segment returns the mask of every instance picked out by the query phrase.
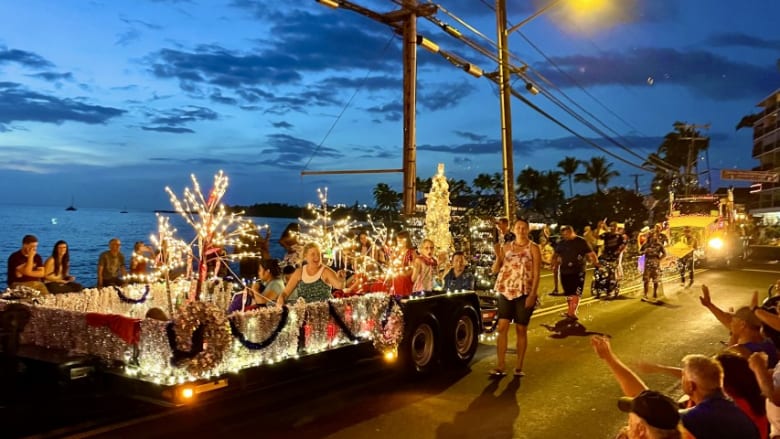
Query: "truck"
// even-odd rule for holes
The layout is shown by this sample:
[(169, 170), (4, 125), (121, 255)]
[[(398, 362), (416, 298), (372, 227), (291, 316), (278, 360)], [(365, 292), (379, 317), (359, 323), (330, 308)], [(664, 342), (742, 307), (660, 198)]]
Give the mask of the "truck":
[[(670, 245), (667, 249), (669, 254), (677, 257), (681, 257), (693, 251), (695, 259), (699, 263), (710, 266), (728, 267), (742, 260), (746, 249), (742, 231), (742, 226), (744, 215), (740, 215), (734, 203), (733, 192), (730, 188), (725, 196), (711, 195), (699, 195), (680, 197), (675, 197), (674, 192), (670, 193), (670, 206), (667, 221), (667, 230)], [(696, 248), (691, 248), (683, 238), (685, 228), (690, 229), (698, 244)]]
[[(224, 313), (232, 293), (230, 284), (220, 282), (202, 301), (185, 304), (169, 319), (149, 310), (167, 309), (166, 287), (161, 284), (86, 289), (82, 292), (33, 298), (9, 289), (0, 299), (0, 354), (5, 362), (45, 365), (56, 375), (60, 387), (98, 381), (110, 391), (173, 406), (191, 404), (215, 391), (227, 392), (233, 386), (267, 375), (273, 365), (305, 361), (323, 365), (335, 355), (348, 351), (364, 356), (377, 355), (414, 374), (425, 375), (441, 367), (464, 367), (473, 360), (483, 328), (479, 297), (472, 291), (444, 292), (436, 291), (420, 292), (408, 297), (397, 297), (384, 293), (371, 293), (308, 303), (302, 300), (286, 306)], [(172, 287), (183, 292), (190, 288), (183, 279)]]

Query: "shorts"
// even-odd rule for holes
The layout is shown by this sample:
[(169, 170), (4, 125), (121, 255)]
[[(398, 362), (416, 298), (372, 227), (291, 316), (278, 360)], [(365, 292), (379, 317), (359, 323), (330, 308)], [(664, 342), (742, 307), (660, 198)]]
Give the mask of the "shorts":
[(563, 290), (565, 296), (582, 296), (584, 288), (585, 278), (585, 272), (577, 272), (579, 273), (564, 274), (560, 274), (560, 280)]
[(660, 261), (656, 258), (647, 258), (645, 261), (645, 265), (643, 275), (642, 277), (645, 282), (652, 280), (652, 281), (657, 282), (660, 277), (661, 270), (660, 267)]
[(498, 303), (498, 318), (512, 321), (516, 324), (524, 326), (528, 325), (533, 312), (535, 309), (535, 305), (529, 309), (525, 307), (525, 301), (527, 296), (521, 296), (511, 301), (501, 294), (499, 294)]

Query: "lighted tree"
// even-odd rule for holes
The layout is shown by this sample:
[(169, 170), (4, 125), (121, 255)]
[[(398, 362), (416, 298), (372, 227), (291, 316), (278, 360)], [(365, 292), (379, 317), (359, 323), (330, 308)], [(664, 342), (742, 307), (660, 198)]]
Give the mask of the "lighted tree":
[(358, 226), (349, 216), (337, 221), (332, 218), (332, 211), (328, 204), (328, 196), (327, 187), (323, 190), (317, 188), (319, 204), (317, 205), (311, 203), (307, 206), (313, 216), (312, 220), (300, 218), (301, 228), (300, 239), (303, 244), (312, 242), (318, 244), (324, 255), (326, 262), (341, 267), (345, 266), (356, 241), (350, 238), (351, 231)]
[[(190, 245), (190, 254), (197, 267), (196, 280), (190, 290), (190, 300), (199, 300), (203, 284), (209, 274), (216, 274), (222, 266), (232, 273), (235, 279), (240, 279), (230, 268), (228, 260), (238, 259), (249, 254), (240, 251), (249, 237), (255, 234), (257, 229), (253, 222), (237, 213), (229, 212), (222, 201), (228, 186), (228, 177), (220, 170), (214, 177), (213, 185), (208, 197), (204, 197), (197, 179), (191, 174), (193, 189), (185, 188), (183, 200), (180, 201), (170, 188), (165, 187), (175, 209), (195, 231), (195, 237)], [(229, 256), (225, 250), (228, 246), (240, 250)]]
[(432, 240), (436, 247), (436, 254), (444, 253), (449, 254), (453, 251), (453, 242), (450, 227), (451, 210), (449, 200), (449, 186), (446, 178), (444, 174), (444, 164), (438, 164), (438, 172), (432, 179), (431, 189), (427, 196), (426, 203), (427, 208), (424, 227), (425, 237)]

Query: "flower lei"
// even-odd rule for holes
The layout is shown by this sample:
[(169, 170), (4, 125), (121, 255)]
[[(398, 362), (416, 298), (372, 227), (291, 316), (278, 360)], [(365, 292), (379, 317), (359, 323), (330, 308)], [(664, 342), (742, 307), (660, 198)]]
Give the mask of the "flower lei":
[(227, 351), (232, 339), (227, 319), (224, 312), (213, 304), (197, 301), (192, 301), (180, 308), (177, 318), (169, 325), (167, 330), (169, 343), (173, 352), (172, 363), (179, 367), (185, 367), (190, 374), (197, 376), (202, 376), (207, 372), (217, 368)]

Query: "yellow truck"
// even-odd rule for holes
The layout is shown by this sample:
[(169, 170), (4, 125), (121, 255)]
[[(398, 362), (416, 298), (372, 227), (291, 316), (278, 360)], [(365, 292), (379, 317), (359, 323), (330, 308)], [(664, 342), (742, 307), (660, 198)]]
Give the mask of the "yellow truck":
[[(730, 266), (741, 261), (744, 254), (744, 246), (737, 212), (734, 206), (732, 190), (729, 190), (727, 196), (723, 197), (712, 195), (700, 195), (675, 198), (674, 194), (670, 194), (670, 209), (667, 221), (667, 230), (669, 241), (667, 252), (671, 257), (680, 258), (693, 251), (696, 263), (712, 266)], [(684, 236), (685, 228), (690, 228), (695, 241), (692, 246)]]

